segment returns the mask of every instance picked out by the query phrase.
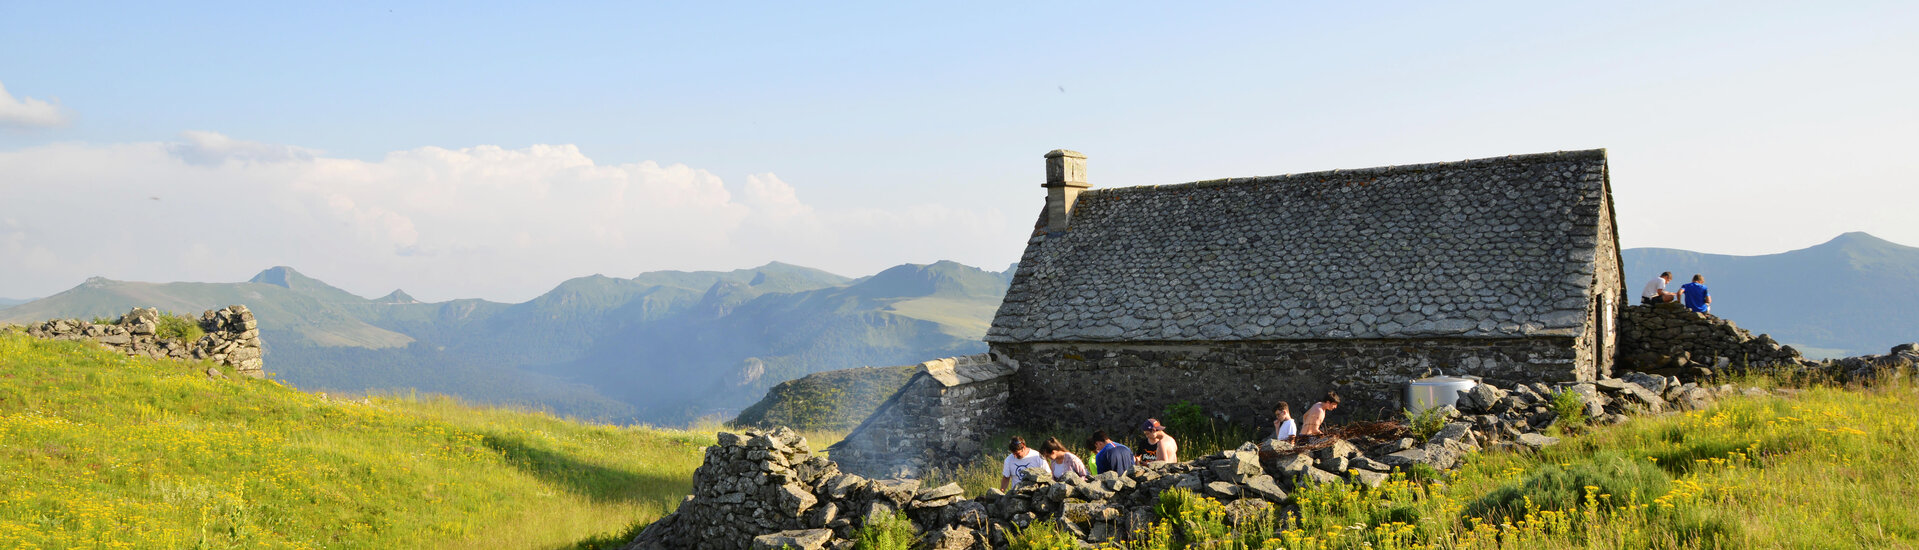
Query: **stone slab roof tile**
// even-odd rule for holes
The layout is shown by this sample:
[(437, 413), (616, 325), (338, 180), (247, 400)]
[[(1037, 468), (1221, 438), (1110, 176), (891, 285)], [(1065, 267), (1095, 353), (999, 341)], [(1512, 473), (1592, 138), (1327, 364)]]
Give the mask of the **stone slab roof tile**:
[(1181, 184), (1088, 190), (1079, 196), (1068, 232), (1033, 235), (985, 340), (992, 342), (1083, 341), (1195, 341), (1360, 338), (1574, 336), (1582, 330), (1597, 257), (1601, 204), (1607, 197), (1607, 165), (1603, 149), (1268, 177), (1220, 179)]

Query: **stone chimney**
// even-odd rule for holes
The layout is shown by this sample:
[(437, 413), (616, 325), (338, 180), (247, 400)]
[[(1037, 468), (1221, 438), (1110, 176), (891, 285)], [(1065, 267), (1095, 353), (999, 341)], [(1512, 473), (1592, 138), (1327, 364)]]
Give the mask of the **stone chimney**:
[(1043, 185), (1047, 190), (1046, 208), (1047, 232), (1064, 232), (1069, 226), (1072, 209), (1080, 192), (1090, 187), (1086, 180), (1085, 156), (1077, 152), (1063, 149), (1058, 149), (1045, 154), (1047, 180)]

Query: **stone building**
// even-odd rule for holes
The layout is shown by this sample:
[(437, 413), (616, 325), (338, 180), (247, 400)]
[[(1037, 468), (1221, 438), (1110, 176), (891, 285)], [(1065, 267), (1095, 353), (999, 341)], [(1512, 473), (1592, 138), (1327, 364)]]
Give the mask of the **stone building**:
[(1291, 401), (1295, 415), (1326, 390), (1339, 390), (1352, 410), (1396, 413), (1403, 381), (1431, 372), (1477, 375), (1499, 383), (1590, 380), (1610, 372), (1624, 287), (1604, 150), (1548, 153), (1450, 162), (1107, 189), (1089, 188), (1084, 155), (1059, 149), (1046, 155), (1046, 204), (986, 339), (992, 355), (1013, 369), (1007, 406), (1013, 421), (1122, 431), (1180, 401), (1191, 402), (1233, 422), (1250, 425), (1268, 422), (1274, 401)]
[(921, 363), (915, 375), (848, 435), (829, 449), (834, 461), (848, 471), (876, 477), (920, 477), (930, 469), (949, 469), (966, 463), (981, 453), (980, 441), (1005, 427), (1011, 368), (985, 354), (940, 359)]

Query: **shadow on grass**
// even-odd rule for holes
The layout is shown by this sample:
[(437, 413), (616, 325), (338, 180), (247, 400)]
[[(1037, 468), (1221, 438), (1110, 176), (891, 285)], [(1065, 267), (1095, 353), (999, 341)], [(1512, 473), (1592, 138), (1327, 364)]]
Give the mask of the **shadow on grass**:
[(599, 502), (632, 503), (654, 503), (664, 512), (672, 510), (690, 488), (691, 479), (672, 479), (666, 476), (636, 473), (583, 462), (566, 455), (537, 447), (519, 438), (491, 434), (484, 437), (482, 444), (498, 452), (514, 466), (548, 483)]

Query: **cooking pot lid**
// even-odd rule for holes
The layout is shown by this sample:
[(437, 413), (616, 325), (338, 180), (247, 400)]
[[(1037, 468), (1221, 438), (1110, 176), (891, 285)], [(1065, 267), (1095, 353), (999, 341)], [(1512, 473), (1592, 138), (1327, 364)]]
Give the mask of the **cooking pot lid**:
[(1478, 380), (1472, 379), (1448, 376), (1438, 376), (1418, 379), (1411, 381), (1412, 384), (1429, 385), (1446, 385), (1463, 383), (1470, 384), (1477, 384)]

